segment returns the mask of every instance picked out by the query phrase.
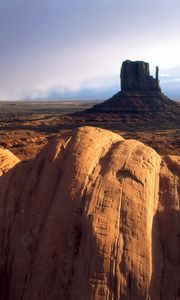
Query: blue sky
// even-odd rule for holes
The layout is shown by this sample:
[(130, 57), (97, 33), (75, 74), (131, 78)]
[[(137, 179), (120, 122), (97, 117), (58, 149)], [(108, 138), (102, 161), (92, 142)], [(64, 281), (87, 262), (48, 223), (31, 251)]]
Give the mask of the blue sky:
[(63, 98), (103, 99), (107, 98), (119, 90), (119, 72), (122, 61), (126, 59), (137, 60), (144, 60), (150, 63), (151, 74), (154, 74), (156, 64), (160, 69), (161, 86), (163, 91), (173, 98), (180, 98), (180, 0), (169, 1), (165, 0), (148, 1), (142, 0), (38, 0), (0, 0), (0, 35), (1, 39), (0, 54), (0, 100), (34, 99)]

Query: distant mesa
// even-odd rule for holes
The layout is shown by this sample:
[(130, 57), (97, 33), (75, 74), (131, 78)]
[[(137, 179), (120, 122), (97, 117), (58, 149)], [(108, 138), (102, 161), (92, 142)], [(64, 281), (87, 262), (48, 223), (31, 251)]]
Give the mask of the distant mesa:
[(159, 80), (159, 69), (157, 66), (155, 73), (155, 78), (150, 75), (149, 68), (149, 63), (142, 61), (133, 61), (127, 60), (122, 63), (120, 74), (120, 83), (121, 91), (120, 91), (112, 97), (104, 102), (103, 102), (92, 107), (92, 108), (86, 111), (89, 113), (112, 113), (121, 115), (125, 118), (130, 117), (132, 121), (136, 119), (138, 114), (138, 117), (142, 117), (146, 120), (150, 120), (155, 119), (160, 121), (165, 120), (174, 121), (178, 122), (180, 115), (180, 106), (178, 102), (173, 101), (163, 94), (160, 87)]

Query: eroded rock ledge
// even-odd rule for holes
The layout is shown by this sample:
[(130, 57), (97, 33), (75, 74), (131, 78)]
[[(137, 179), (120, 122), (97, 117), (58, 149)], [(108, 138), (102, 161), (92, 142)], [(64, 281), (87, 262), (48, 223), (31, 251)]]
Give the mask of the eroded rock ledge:
[(83, 127), (73, 131), (70, 137), (65, 137), (50, 144), (34, 160), (19, 163), (0, 178), (0, 299), (34, 299), (69, 299), (73, 300), (108, 299), (178, 299), (180, 286), (179, 249), (180, 226), (179, 211), (180, 157), (166, 157), (162, 159), (154, 150), (135, 140), (125, 140), (120, 136), (109, 131), (90, 127)]

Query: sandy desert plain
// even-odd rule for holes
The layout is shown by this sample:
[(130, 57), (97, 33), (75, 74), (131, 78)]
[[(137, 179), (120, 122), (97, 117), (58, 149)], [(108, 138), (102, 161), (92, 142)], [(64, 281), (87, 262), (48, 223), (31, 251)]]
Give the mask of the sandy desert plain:
[(62, 134), (70, 132), (74, 128), (86, 125), (98, 127), (110, 130), (121, 135), (126, 139), (136, 139), (150, 146), (154, 149), (161, 155), (180, 155), (180, 122), (165, 122), (160, 124), (149, 122), (137, 116), (137, 120), (132, 122), (131, 117), (124, 119), (115, 114), (97, 114), (96, 116), (84, 111), (90, 108), (101, 101), (89, 100), (71, 100), (62, 100), (60, 101), (0, 101), (0, 146), (9, 150), (22, 160), (30, 159), (36, 156), (39, 151), (47, 144), (48, 140), (56, 137), (59, 138)]

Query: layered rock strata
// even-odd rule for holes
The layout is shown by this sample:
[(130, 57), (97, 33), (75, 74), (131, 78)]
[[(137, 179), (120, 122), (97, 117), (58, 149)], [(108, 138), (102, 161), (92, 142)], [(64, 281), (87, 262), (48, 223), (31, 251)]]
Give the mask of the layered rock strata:
[(90, 127), (83, 127), (72, 131), (71, 135), (60, 140), (52, 142), (33, 160), (19, 163), (0, 178), (0, 299), (45, 300), (54, 299), (88, 300), (121, 299), (155, 299), (172, 300), (179, 299), (180, 281), (179, 256), (180, 222), (179, 216), (180, 157), (167, 157), (161, 158), (154, 150), (135, 140), (125, 140), (120, 136), (109, 131)]

